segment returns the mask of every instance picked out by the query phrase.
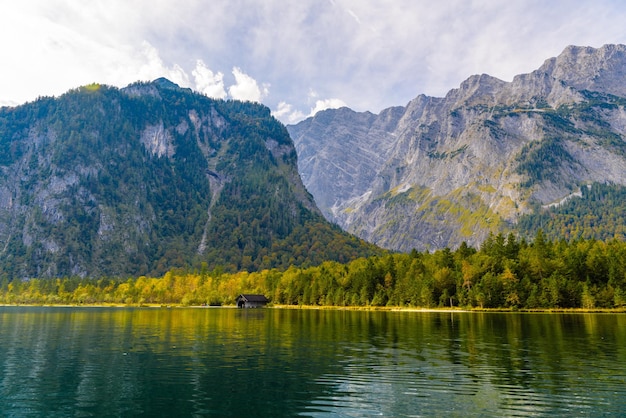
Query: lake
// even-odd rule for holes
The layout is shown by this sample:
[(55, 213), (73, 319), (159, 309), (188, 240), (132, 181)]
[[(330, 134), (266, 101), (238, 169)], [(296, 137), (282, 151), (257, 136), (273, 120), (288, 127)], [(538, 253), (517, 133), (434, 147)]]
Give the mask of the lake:
[(175, 416), (179, 417), (228, 416), (466, 417), (471, 416), (626, 416), (626, 314), (567, 314), (436, 312), (393, 312), (330, 310), (195, 308), (108, 308), (0, 307), (0, 417)]

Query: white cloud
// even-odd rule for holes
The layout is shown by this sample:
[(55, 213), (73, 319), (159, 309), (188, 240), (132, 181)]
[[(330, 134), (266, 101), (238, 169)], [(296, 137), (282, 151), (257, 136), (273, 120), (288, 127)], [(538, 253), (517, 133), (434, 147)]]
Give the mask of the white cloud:
[(279, 102), (276, 109), (272, 111), (272, 115), (285, 124), (295, 124), (306, 118), (314, 116), (318, 112), (322, 110), (340, 108), (348, 105), (342, 100), (337, 98), (319, 99), (319, 95), (314, 89), (309, 89), (307, 96), (309, 103), (314, 103), (314, 105), (307, 114), (296, 108), (291, 104), (284, 101)]
[(196, 90), (207, 95), (208, 96), (213, 98), (222, 99), (226, 98), (227, 94), (224, 86), (223, 73), (220, 72), (214, 73), (210, 70), (202, 60), (198, 60), (195, 69), (191, 72), (194, 77)]
[(232, 72), (235, 78), (235, 84), (229, 87), (228, 92), (233, 99), (245, 101), (261, 102), (261, 100), (269, 94), (269, 90), (267, 86), (260, 88), (256, 80), (246, 74), (238, 67), (234, 67)]
[(309, 116), (314, 116), (317, 112), (328, 109), (334, 109), (343, 107), (347, 106), (343, 100), (335, 98), (329, 98), (331, 99), (319, 100), (315, 101), (315, 106), (311, 110)]
[(295, 109), (292, 105), (282, 101), (279, 102), (276, 110), (272, 111), (272, 115), (279, 120), (285, 124), (294, 124), (304, 119), (306, 116), (302, 111)]
[(348, 105), (342, 100), (337, 98), (323, 99), (318, 99), (319, 95), (315, 90), (309, 88), (308, 97), (308, 101), (315, 103), (308, 114), (308, 115), (301, 111), (295, 108), (292, 104), (282, 101), (278, 103), (277, 109), (272, 111), (273, 116), (275, 117), (285, 124), (295, 124), (308, 117), (314, 116), (317, 112), (328, 109), (340, 108)]
[(347, 12), (359, 25), (362, 24), (361, 20), (357, 14), (353, 11), (349, 9), (347, 9)]
[[(150, 81), (160, 77), (164, 77), (177, 84), (183, 87), (189, 87), (191, 86), (188, 74), (181, 66), (175, 64), (170, 67), (166, 66), (161, 58), (158, 50), (146, 41), (142, 42), (142, 49), (137, 60), (128, 60), (124, 68), (116, 72), (113, 78), (118, 82), (115, 84), (123, 85), (137, 80)], [(128, 81), (123, 79), (131, 77)], [(138, 67), (133, 71), (133, 67)], [(133, 76), (137, 78), (132, 79)]]

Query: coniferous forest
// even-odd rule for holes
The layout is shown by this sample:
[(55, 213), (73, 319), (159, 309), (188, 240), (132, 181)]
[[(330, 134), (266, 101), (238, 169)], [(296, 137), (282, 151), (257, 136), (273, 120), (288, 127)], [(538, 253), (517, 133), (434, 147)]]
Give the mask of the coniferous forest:
[(577, 240), (572, 242), (547, 240), (541, 229), (530, 243), (516, 238), (513, 234), (491, 236), (477, 249), (462, 244), (455, 252), (448, 249), (422, 253), (415, 250), (408, 254), (389, 254), (356, 259), (347, 263), (327, 262), (309, 268), (291, 267), (285, 270), (269, 269), (256, 272), (225, 273), (219, 269), (208, 270), (204, 264), (198, 271), (173, 270), (158, 278), (146, 277), (119, 279), (87, 279), (83, 278), (33, 279), (26, 281), (4, 279), (0, 285), (0, 303), (23, 304), (92, 304), (105, 303), (135, 305), (159, 304), (202, 305), (232, 305), (237, 295), (244, 293), (264, 293), (273, 304), (326, 306), (444, 308), (569, 309), (622, 309), (626, 307), (626, 243), (622, 241)]
[(561, 204), (546, 210), (538, 208), (530, 214), (523, 215), (517, 224), (517, 229), (522, 236), (533, 237), (539, 229), (544, 231), (546, 238), (554, 240), (564, 239), (568, 241), (578, 239), (594, 239), (601, 240), (622, 239), (626, 238), (626, 188), (621, 185), (594, 183), (580, 188), (580, 196), (572, 198)]

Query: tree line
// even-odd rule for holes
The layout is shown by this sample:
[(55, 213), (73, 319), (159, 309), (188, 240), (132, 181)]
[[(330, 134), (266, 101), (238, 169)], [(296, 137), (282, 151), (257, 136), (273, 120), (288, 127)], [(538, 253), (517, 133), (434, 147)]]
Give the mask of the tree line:
[(0, 303), (71, 304), (87, 304), (110, 303), (134, 305), (149, 304), (216, 305), (232, 305), (240, 293), (265, 294), (274, 304), (336, 306), (442, 307), (531, 309), (573, 308), (606, 309), (626, 307), (626, 243), (620, 240), (602, 241), (595, 240), (549, 241), (540, 230), (531, 243), (512, 235), (490, 235), (478, 250), (463, 243), (457, 250), (444, 249), (431, 252), (392, 253), (357, 259), (346, 263), (327, 261), (315, 266), (306, 268), (292, 266), (285, 270), (267, 269), (254, 272), (225, 273), (218, 268), (209, 271), (206, 265), (192, 271), (179, 269), (172, 270), (161, 277), (142, 277), (123, 279), (91, 279), (71, 278), (16, 280), (3, 279), (0, 285)]

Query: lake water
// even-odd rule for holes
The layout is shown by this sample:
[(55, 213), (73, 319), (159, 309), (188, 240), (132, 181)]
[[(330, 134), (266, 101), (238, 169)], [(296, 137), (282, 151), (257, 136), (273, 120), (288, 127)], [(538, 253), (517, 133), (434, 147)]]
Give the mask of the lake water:
[(0, 417), (179, 416), (312, 416), (462, 417), (473, 416), (626, 416), (626, 314), (552, 314), (409, 312), (374, 312), (360, 311), (202, 308), (174, 309), (0, 307)]

